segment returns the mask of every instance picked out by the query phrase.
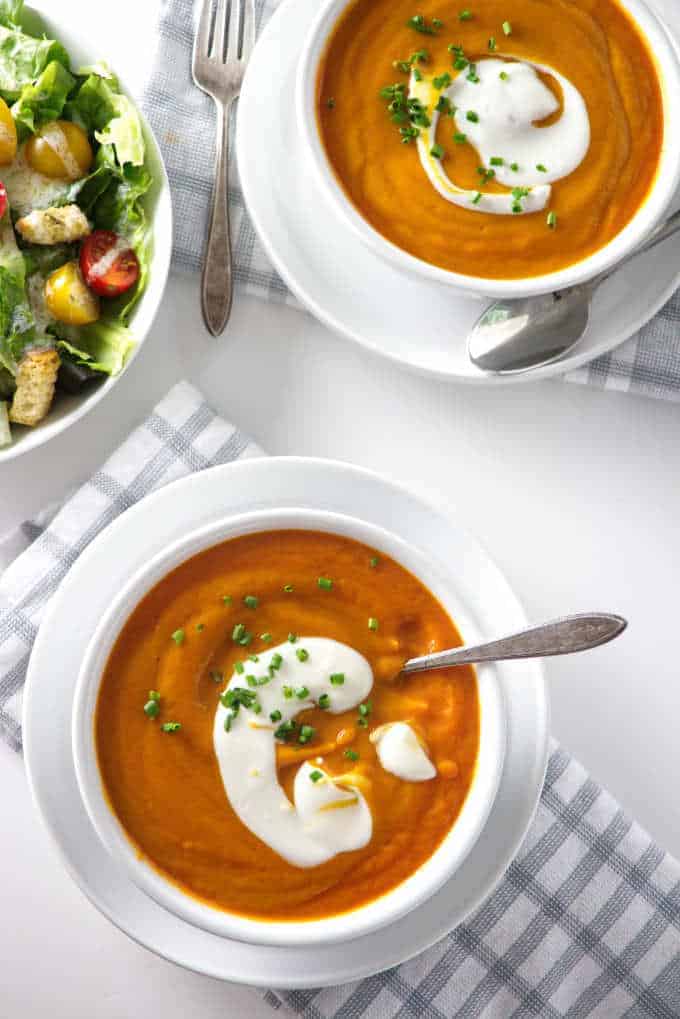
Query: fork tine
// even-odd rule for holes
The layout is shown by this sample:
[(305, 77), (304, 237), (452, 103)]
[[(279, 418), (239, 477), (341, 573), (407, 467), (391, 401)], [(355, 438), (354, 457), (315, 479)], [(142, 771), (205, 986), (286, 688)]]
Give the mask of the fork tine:
[(244, 0), (244, 21), (242, 51), (242, 59), (247, 60), (253, 48), (255, 39), (256, 23), (255, 7), (254, 0)]
[(229, 0), (217, 0), (217, 6), (213, 44), (211, 56), (219, 61), (224, 61), (224, 47), (226, 34), (229, 9)]
[(239, 42), (242, 0), (231, 0), (231, 6), (228, 30), (228, 39), (226, 57), (227, 62), (238, 60), (239, 54)]
[(212, 7), (212, 0), (203, 0), (199, 21), (194, 41), (194, 58), (197, 56), (207, 57), (209, 49)]

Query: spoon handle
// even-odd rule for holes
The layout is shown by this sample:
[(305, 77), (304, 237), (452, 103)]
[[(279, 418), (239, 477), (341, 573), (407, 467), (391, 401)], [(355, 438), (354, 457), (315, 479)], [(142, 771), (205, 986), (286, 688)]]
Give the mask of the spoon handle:
[(481, 662), (560, 655), (587, 650), (606, 643), (619, 635), (627, 626), (627, 621), (618, 615), (593, 613), (572, 615), (529, 628), (512, 635), (472, 647), (463, 647), (443, 651), (406, 661), (402, 673), (413, 673), (438, 668)]

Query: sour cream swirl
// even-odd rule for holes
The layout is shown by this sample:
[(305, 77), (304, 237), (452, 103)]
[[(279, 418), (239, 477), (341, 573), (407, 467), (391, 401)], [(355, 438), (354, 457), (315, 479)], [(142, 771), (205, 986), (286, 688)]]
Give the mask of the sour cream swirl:
[[(490, 58), (477, 62), (474, 81), (463, 71), (443, 90), (436, 89), (431, 78), (422, 75), (420, 81), (411, 73), (408, 97), (420, 100), (430, 120), (430, 126), (421, 130), (417, 143), (421, 163), (433, 186), (447, 201), (472, 211), (501, 215), (527, 214), (544, 209), (551, 197), (551, 183), (571, 174), (584, 159), (590, 144), (590, 124), (585, 101), (571, 82), (552, 67), (527, 62)], [(440, 96), (444, 96), (455, 110), (451, 123), (477, 149), (481, 165), (494, 171), (496, 181), (511, 189), (528, 189), (519, 201), (512, 192), (494, 193), (460, 188), (451, 180), (442, 161), (433, 154), (440, 113), (436, 109)], [(554, 94), (540, 78), (538, 71), (549, 74), (558, 82), (563, 96), (561, 116), (553, 123), (542, 127), (536, 125), (559, 111), (560, 105)], [(492, 165), (491, 159), (503, 159), (502, 165)]]

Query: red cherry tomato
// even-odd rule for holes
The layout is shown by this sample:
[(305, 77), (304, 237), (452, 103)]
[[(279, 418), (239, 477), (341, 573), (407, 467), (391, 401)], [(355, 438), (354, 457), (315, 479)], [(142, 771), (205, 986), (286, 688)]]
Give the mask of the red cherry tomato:
[(2, 218), (6, 210), (8, 202), (7, 199), (7, 195), (5, 187), (0, 180), (0, 219)]
[(140, 270), (138, 259), (133, 249), (128, 246), (125, 241), (112, 231), (96, 230), (83, 241), (80, 252), (80, 268), (87, 285), (97, 294), (103, 297), (114, 297), (130, 289), (138, 279)]

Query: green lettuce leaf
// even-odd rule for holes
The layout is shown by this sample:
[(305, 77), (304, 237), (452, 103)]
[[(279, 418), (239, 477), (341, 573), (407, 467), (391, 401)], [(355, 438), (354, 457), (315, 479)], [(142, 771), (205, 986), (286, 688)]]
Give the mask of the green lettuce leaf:
[(35, 341), (34, 319), (26, 295), (25, 261), (17, 246), (9, 214), (7, 211), (0, 221), (0, 365), (13, 375), (24, 350)]
[(0, 9), (0, 94), (9, 104), (19, 99), (25, 86), (33, 84), (40, 76), (50, 63), (57, 62), (67, 71), (71, 67), (67, 52), (61, 44), (53, 40), (33, 37), (14, 27), (5, 27), (14, 23), (6, 13), (3, 21), (1, 6)]
[(58, 333), (57, 348), (67, 353), (76, 363), (105, 374), (116, 375), (121, 371), (134, 346), (134, 342), (128, 327), (104, 317), (95, 323), (80, 327), (65, 327), (58, 324)]
[(11, 111), (15, 121), (20, 142), (32, 134), (43, 124), (59, 119), (63, 112), (67, 97), (75, 83), (75, 79), (65, 67), (57, 61), (51, 61), (35, 82), (24, 86), (18, 99), (12, 106)]
[(138, 113), (130, 100), (124, 94), (111, 92), (111, 100), (114, 111), (114, 115), (102, 130), (95, 131), (95, 138), (103, 145), (113, 145), (119, 165), (123, 165), (128, 163), (134, 166), (143, 166), (145, 152), (145, 148), (141, 124)]
[(0, 0), (0, 25), (4, 27), (14, 28), (19, 27), (19, 21), (24, 4), (22, 0)]
[(75, 94), (69, 101), (66, 108), (66, 116), (78, 124), (90, 135), (97, 131), (102, 131), (106, 126), (116, 115), (114, 100), (115, 94), (115, 87), (99, 74), (91, 73), (82, 83)]

